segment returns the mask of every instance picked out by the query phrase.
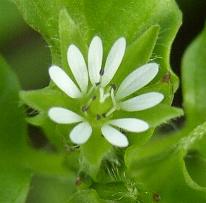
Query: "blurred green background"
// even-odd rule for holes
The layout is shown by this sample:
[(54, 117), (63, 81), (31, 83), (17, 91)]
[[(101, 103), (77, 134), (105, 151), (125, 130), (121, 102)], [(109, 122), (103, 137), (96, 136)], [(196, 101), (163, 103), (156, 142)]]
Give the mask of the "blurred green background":
[(21, 16), (16, 7), (13, 3), (8, 0), (0, 0), (0, 51), (3, 56), (14, 70), (18, 76), (23, 89), (34, 89), (42, 87), (48, 85), (48, 77), (47, 70), (50, 63), (50, 56), (49, 49), (47, 45), (38, 33), (34, 31), (29, 27), (25, 24)]
[[(51, 61), (49, 50), (48, 46), (38, 33), (33, 30), (25, 24), (15, 5), (8, 0), (0, 0), (0, 52), (18, 76), (23, 89), (37, 89), (48, 85), (49, 80), (47, 71)], [(183, 13), (183, 24), (176, 38), (172, 48), (171, 59), (171, 63), (174, 70), (180, 78), (180, 73), (181, 59), (185, 49), (194, 38), (203, 28), (206, 16), (206, 0), (178, 0), (178, 3)], [(61, 202), (59, 199), (55, 200), (55, 197), (51, 196), (58, 187), (59, 193), (69, 186), (64, 182), (55, 181), (57, 182), (53, 187), (49, 187), (52, 180), (49, 178), (35, 177), (33, 181), (29, 197), (28, 198), (28, 202), (49, 202), (43, 193), (49, 193), (53, 202)], [(34, 134), (39, 136), (32, 141), (37, 143), (36, 147), (40, 146), (46, 142), (40, 132)], [(179, 88), (174, 101), (174, 105), (181, 106), (182, 103), (181, 88)], [(30, 137), (32, 138), (32, 132), (36, 132), (37, 129), (32, 128)], [(61, 199), (67, 199), (62, 191)], [(36, 200), (35, 196), (38, 196), (38, 200)]]

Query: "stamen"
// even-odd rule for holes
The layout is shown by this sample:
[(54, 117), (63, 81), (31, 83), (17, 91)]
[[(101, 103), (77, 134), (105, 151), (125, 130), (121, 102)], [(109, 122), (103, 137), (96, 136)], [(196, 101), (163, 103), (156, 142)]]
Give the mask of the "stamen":
[(87, 107), (88, 105), (88, 108), (95, 99), (95, 95), (94, 97), (90, 98), (88, 102), (87, 103)]
[(86, 105), (82, 106), (82, 111), (84, 112), (88, 111), (89, 107), (94, 100), (96, 99), (96, 95), (95, 95), (91, 98), (90, 98)]
[(121, 128), (120, 127), (120, 132), (124, 134), (126, 134), (126, 131)]
[(84, 105), (83, 107), (82, 105), (82, 112), (87, 112), (89, 108), (89, 106), (88, 105)]
[(99, 90), (100, 94), (100, 103), (103, 103), (104, 101), (104, 90), (101, 86)]
[(97, 98), (95, 94), (92, 98), (93, 101)]
[(104, 74), (104, 68), (101, 68), (100, 73), (99, 71), (100, 76), (103, 76)]
[(95, 85), (98, 87), (101, 83), (102, 82), (97, 82)]
[(111, 84), (110, 86), (112, 90), (113, 88), (114, 92), (117, 88), (115, 84)]
[(116, 106), (112, 107), (106, 114), (105, 117), (106, 117), (110, 116), (113, 112), (117, 110)]
[(98, 113), (96, 116), (96, 120), (100, 120), (101, 118), (101, 117)]
[(117, 103), (115, 99), (114, 93), (114, 89), (112, 87), (111, 91), (111, 95), (113, 106), (115, 106), (116, 108), (117, 104)]
[(109, 96), (110, 98), (110, 93), (106, 93), (104, 96), (104, 102)]
[(103, 103), (109, 96), (110, 98), (110, 93), (108, 93), (104, 94), (104, 88), (101, 87), (99, 90), (100, 90), (100, 103)]
[(76, 186), (80, 186), (82, 182), (81, 178), (80, 177), (79, 175), (76, 179), (75, 184)]
[(90, 94), (92, 94), (92, 93), (96, 88), (96, 86), (94, 84), (89, 90), (87, 94), (88, 97)]

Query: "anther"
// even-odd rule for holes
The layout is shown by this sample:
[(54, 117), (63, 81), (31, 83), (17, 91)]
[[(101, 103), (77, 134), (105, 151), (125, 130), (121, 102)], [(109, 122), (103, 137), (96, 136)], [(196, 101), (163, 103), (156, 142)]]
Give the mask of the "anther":
[(99, 73), (101, 77), (102, 76), (104, 75), (104, 69), (102, 67)]
[(105, 117), (107, 117), (111, 115), (111, 114), (117, 110), (117, 108), (115, 106), (113, 107), (106, 113)]
[(162, 199), (161, 198), (159, 194), (157, 193), (153, 193), (153, 201), (158, 202)]
[(95, 83), (96, 86), (98, 86), (102, 83), (100, 82)]
[(99, 90), (100, 94), (100, 100), (99, 98), (100, 103), (103, 103), (104, 101), (104, 90), (101, 86)]
[(82, 182), (80, 177), (79, 175), (76, 179), (75, 184), (76, 186), (80, 186)]
[(84, 112), (88, 111), (89, 107), (90, 106), (85, 105), (83, 106), (82, 107), (82, 111)]
[(71, 152), (77, 151), (80, 147), (81, 146), (77, 145), (70, 146), (66, 144), (64, 146), (66, 151)]
[(93, 101), (97, 98), (95, 94), (92, 98)]
[(98, 113), (96, 116), (96, 120), (100, 120), (101, 118), (101, 117)]
[(115, 84), (111, 84), (110, 86), (112, 90), (113, 88), (114, 92), (117, 88)]
[(113, 105), (113, 106), (117, 107), (117, 103), (115, 99), (114, 92), (115, 91), (112, 87), (111, 92), (111, 97)]
[(124, 134), (126, 134), (126, 131), (121, 128), (120, 127), (120, 132)]

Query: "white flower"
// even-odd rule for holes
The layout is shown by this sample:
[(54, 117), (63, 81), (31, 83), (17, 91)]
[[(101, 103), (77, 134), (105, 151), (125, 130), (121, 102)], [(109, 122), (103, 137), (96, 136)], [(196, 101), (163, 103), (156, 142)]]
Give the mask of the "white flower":
[(111, 82), (116, 72), (122, 61), (126, 47), (126, 41), (123, 37), (118, 39), (113, 45), (108, 55), (104, 67), (102, 63), (103, 57), (103, 48), (101, 39), (96, 35), (91, 42), (88, 53), (88, 69), (83, 56), (78, 48), (73, 44), (69, 46), (67, 55), (68, 63), (74, 78), (75, 82), (60, 68), (56, 65), (52, 65), (49, 70), (50, 77), (53, 81), (65, 94), (74, 99), (74, 106), (75, 104), (75, 99), (86, 101), (83, 106), (80, 107), (79, 113), (75, 113), (67, 109), (60, 107), (51, 107), (48, 113), (50, 119), (59, 124), (77, 124), (70, 132), (70, 138), (73, 143), (82, 144), (86, 142), (90, 137), (92, 133), (92, 128), (97, 126), (100, 128), (103, 135), (111, 144), (120, 147), (124, 147), (128, 146), (128, 139), (121, 131), (121, 129), (136, 133), (146, 131), (149, 127), (148, 123), (142, 120), (134, 118), (126, 118), (112, 119), (112, 114), (116, 111), (128, 111), (128, 112), (145, 110), (152, 107), (160, 103), (164, 97), (161, 93), (155, 92), (151, 92), (147, 93), (127, 99), (132, 94), (152, 81), (157, 74), (159, 68), (157, 63), (148, 63), (138, 68), (131, 73), (124, 79), (116, 90), (116, 86), (114, 84), (110, 85)]

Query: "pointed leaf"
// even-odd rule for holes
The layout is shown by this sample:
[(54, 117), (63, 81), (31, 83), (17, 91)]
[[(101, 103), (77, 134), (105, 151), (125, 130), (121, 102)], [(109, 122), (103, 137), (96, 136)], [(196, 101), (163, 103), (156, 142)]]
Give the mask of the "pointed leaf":
[(206, 62), (205, 58), (206, 54), (206, 29), (204, 29), (204, 30), (195, 40), (189, 47), (186, 52), (184, 56), (182, 65), (183, 83), (184, 106), (187, 118), (188, 126), (191, 129), (197, 125), (201, 123), (206, 120), (206, 98), (205, 94), (206, 90)]
[[(28, 191), (31, 178), (31, 171), (19, 167), (21, 161), (20, 157), (26, 153), (27, 153), (26, 125), (25, 125), (23, 109), (19, 105), (19, 99), (18, 92), (20, 87), (16, 77), (2, 58), (0, 56), (0, 110), (1, 114), (0, 123), (0, 183), (0, 202), (8, 203), (12, 202), (17, 203), (24, 202), (26, 198)], [(18, 162), (15, 161), (18, 160)]]

